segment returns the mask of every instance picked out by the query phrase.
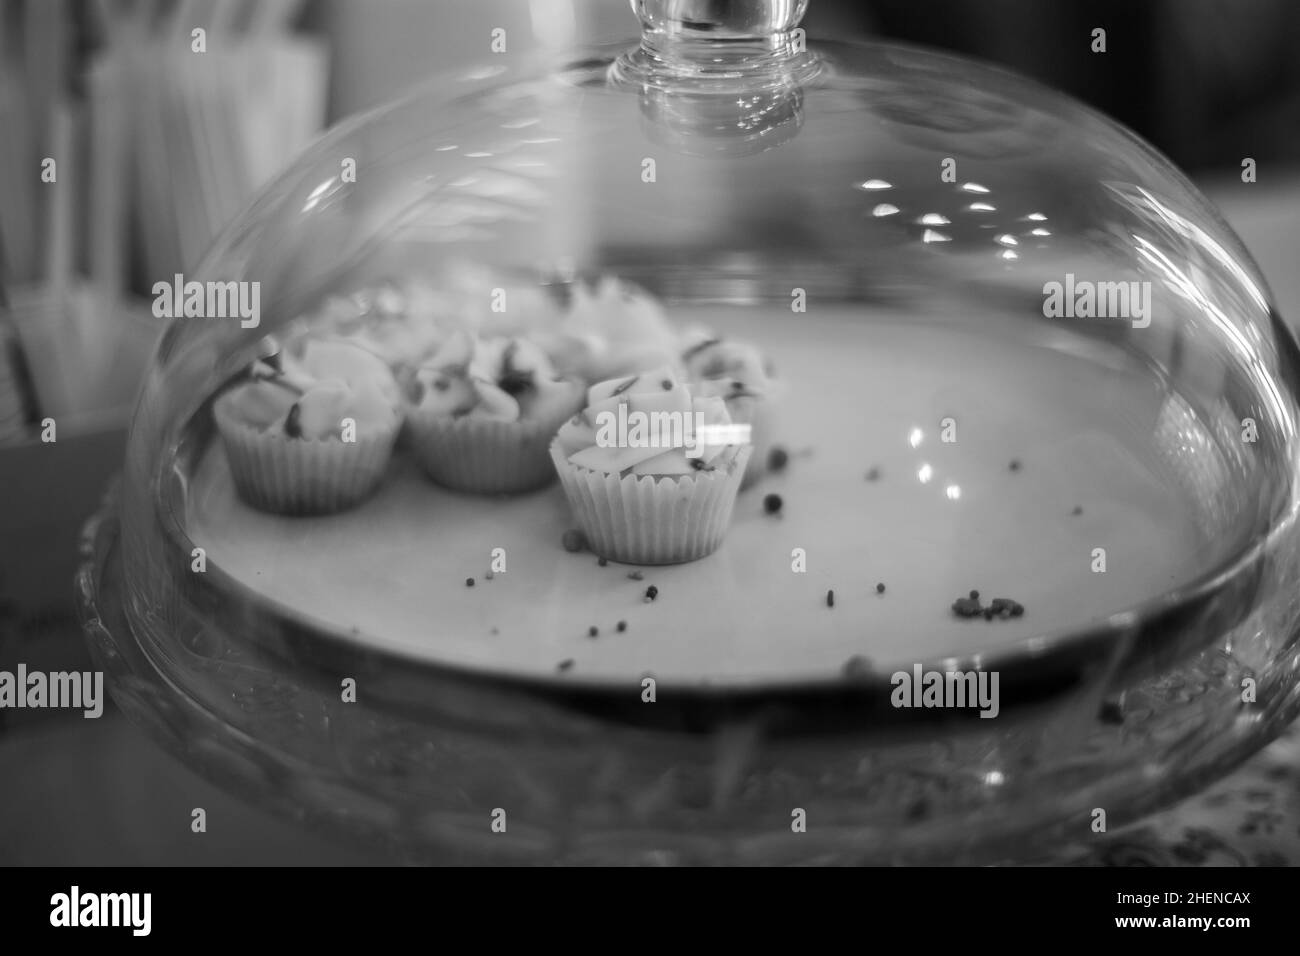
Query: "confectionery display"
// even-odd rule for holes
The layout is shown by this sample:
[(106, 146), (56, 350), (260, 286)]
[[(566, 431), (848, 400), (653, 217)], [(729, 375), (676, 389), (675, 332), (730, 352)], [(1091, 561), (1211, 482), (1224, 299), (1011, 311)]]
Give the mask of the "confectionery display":
[[(642, 1), (644, 40), (531, 74), (514, 61), (421, 90), (325, 137), (222, 235), (195, 280), (260, 283), (260, 324), (217, 315), (176, 318), (149, 372), (133, 423), (118, 507), (89, 533), (83, 614), (129, 708), (207, 772), (229, 775), (287, 813), (381, 838), (416, 857), (450, 847), (532, 861), (995, 861), (1072, 832), (1087, 840), (1094, 808), (1136, 816), (1244, 758), (1300, 712), (1293, 647), (1300, 628), (1300, 354), (1242, 245), (1187, 180), (1127, 131), (1058, 94), (953, 57), (877, 44), (803, 44), (800, 3), (696, 4)], [(510, 815), (508, 835), (488, 828), (495, 807)], [(791, 831), (793, 809), (807, 810), (807, 832)]]
[[(567, 308), (551, 304), (523, 321), (497, 321), (474, 315), (462, 296), (434, 290), (426, 278), (330, 297), (317, 314), (291, 324), (296, 336), (213, 403), (237, 489), (248, 503), (271, 512), (305, 514), (326, 512), (358, 504), (382, 478), (399, 424), (406, 448), (435, 483), (453, 490), (486, 495), (530, 492), (555, 480), (556, 468), (549, 449), (558, 432), (562, 446), (579, 440), (569, 419), (590, 422), (614, 401), (604, 391), (618, 388), (637, 413), (677, 416), (676, 446), (658, 456), (637, 456), (635, 446), (619, 449), (631, 465), (616, 467), (579, 456), (573, 464), (607, 473), (682, 475), (692, 461), (712, 473), (721, 447), (706, 443), (704, 452), (687, 458), (679, 451), (693, 441), (697, 414), (709, 425), (745, 424), (730, 445), (723, 472), (751, 478), (762, 469), (746, 472), (745, 461), (769, 451), (769, 385), (755, 350), (673, 330), (661, 307), (645, 291), (606, 276), (592, 286), (576, 284)], [(709, 528), (698, 543), (658, 556), (629, 559), (661, 563), (701, 556), (718, 546), (736, 489), (730, 481), (703, 521)], [(640, 523), (639, 537), (656, 537), (649, 526), (670, 525), (678, 508), (668, 505)], [(649, 554), (644, 545), (610, 549), (625, 554)], [(646, 383), (652, 383), (658, 403), (649, 402)], [(620, 383), (601, 380), (610, 375), (631, 376)], [(327, 330), (317, 339), (309, 329)]]

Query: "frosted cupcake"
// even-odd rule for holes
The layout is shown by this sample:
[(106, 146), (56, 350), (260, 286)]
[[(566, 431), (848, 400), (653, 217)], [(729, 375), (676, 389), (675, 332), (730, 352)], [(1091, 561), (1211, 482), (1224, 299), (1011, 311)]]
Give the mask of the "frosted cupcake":
[(656, 300), (635, 286), (612, 277), (603, 277), (593, 288), (579, 282), (573, 286), (571, 301), (557, 327), (536, 336), (562, 372), (593, 383), (675, 362), (678, 345), (676, 335)]
[(714, 552), (724, 538), (750, 451), (743, 426), (735, 427), (722, 397), (701, 395), (680, 380), (669, 365), (632, 376), (600, 382), (589, 389), (586, 408), (563, 425), (551, 446), (551, 456), (571, 508), (593, 551), (607, 559), (636, 564), (665, 564), (692, 561)]
[(763, 474), (772, 444), (780, 388), (772, 373), (771, 365), (757, 348), (744, 343), (720, 339), (701, 329), (693, 329), (683, 336), (681, 362), (688, 380), (695, 384), (699, 394), (722, 397), (733, 422), (748, 424), (753, 449), (742, 485), (747, 486)]
[(396, 382), (381, 360), (356, 346), (336, 341), (307, 341), (295, 352), (283, 351), (274, 363), (257, 363), (251, 379), (223, 393), (214, 404), (214, 416), (237, 492), (247, 503), (260, 510), (287, 515), (327, 514), (353, 507), (372, 493), (384, 476), (401, 423)]
[(542, 350), (525, 338), (474, 339), (459, 330), (416, 372), (407, 387), (407, 425), (409, 445), (431, 479), (447, 488), (475, 493), (518, 493), (538, 489), (554, 479), (547, 446), (561, 424), (582, 406), (584, 389), (580, 382), (559, 376)]

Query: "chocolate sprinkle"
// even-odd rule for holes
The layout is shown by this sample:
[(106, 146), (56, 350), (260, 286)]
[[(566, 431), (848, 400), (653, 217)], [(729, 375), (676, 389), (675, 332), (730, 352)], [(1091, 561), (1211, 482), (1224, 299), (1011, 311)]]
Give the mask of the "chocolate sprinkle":
[(557, 665), (557, 670), (563, 672), (572, 668), (574, 664), (574, 660), (570, 658), (560, 661)]
[(834, 607), (834, 590), (828, 590), (826, 594), (826, 604), (829, 609)]
[(1018, 617), (1024, 614), (1024, 607), (1018, 602), (1011, 599), (1001, 598), (995, 598), (992, 605), (1002, 613), (1008, 614), (1013, 617)]
[(775, 446), (769, 451), (767, 464), (769, 469), (774, 472), (779, 472), (785, 469), (789, 461), (789, 454), (782, 446)]
[(866, 474), (866, 480), (870, 482), (876, 482), (880, 477), (880, 470), (876, 467), (871, 467)]
[(475, 579), (471, 577), (466, 579), (465, 583), (467, 587), (475, 587)]
[(772, 493), (765, 496), (763, 500), (763, 506), (765, 513), (770, 515), (779, 513), (781, 511), (783, 502), (781, 497), (777, 494)]
[(886, 589), (884, 582), (878, 582), (875, 589), (878, 594), (883, 594)]
[[(497, 382), (498, 387), (504, 392), (512, 397), (516, 397), (525, 393), (534, 386), (532, 374), (518, 371), (512, 371), (503, 375)], [(435, 382), (435, 389), (439, 384)]]
[(627, 627), (627, 622), (624, 620), (617, 621), (616, 630), (621, 633), (626, 631)]
[(502, 370), (497, 382), (498, 387), (503, 391), (512, 396), (518, 396), (534, 386), (534, 376), (532, 372), (519, 369), (513, 365), (518, 348), (518, 340), (511, 340), (503, 352), (501, 365)]
[(651, 585), (646, 588), (645, 597), (646, 601), (653, 601), (658, 597), (659, 590), (657, 586)]
[(579, 552), (586, 549), (587, 546), (585, 536), (581, 531), (575, 529), (571, 529), (564, 532), (562, 536), (562, 545), (566, 551), (573, 553)]
[(1017, 459), (1012, 459), (1009, 464), (1009, 470), (1013, 472), (1019, 471), (1021, 467), (1021, 462)]
[(285, 435), (290, 438), (302, 438), (303, 434), (300, 422), (301, 409), (299, 403), (295, 402), (290, 408), (285, 420), (284, 429)]
[(639, 378), (639, 374), (630, 378), (619, 386), (611, 393), (611, 397), (619, 395), (628, 390)]
[(1001, 597), (993, 598), (987, 606), (981, 606), (978, 591), (972, 590), (967, 597), (957, 599), (952, 605), (953, 612), (961, 617), (967, 618), (982, 617), (987, 621), (991, 621), (995, 618), (1001, 619), (1023, 616), (1024, 606), (1011, 599)]
[(594, 638), (598, 637), (599, 633), (598, 629), (595, 625), (591, 625), (588, 630), (588, 637)]

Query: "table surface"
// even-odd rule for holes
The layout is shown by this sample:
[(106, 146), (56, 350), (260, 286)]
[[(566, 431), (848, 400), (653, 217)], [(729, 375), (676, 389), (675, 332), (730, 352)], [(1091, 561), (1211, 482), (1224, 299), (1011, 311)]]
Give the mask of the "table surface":
[[(226, 865), (230, 864), (349, 865), (386, 863), (370, 851), (283, 823), (213, 787), (156, 747), (110, 707), (98, 721), (46, 711), (0, 710), (0, 865)], [(0, 667), (11, 670), (20, 660), (39, 670), (80, 669), (90, 666), (69, 599), (78, 529), (120, 461), (122, 432), (106, 431), (36, 451), (30, 447), (0, 451), (0, 487), (6, 490), (0, 518)], [(1083, 865), (1284, 865), (1300, 861), (1300, 724), (1296, 725), (1231, 775), (1181, 803), (1130, 827), (1100, 836), (1092, 845), (1064, 848), (1059, 862)], [(1285, 316), (1300, 318), (1300, 271), (1294, 267), (1300, 243), (1300, 178), (1281, 184), (1207, 183), (1207, 189), (1255, 255)], [(207, 833), (191, 832), (191, 811), (201, 806), (207, 813)], [(58, 481), (58, 506), (51, 507), (48, 481)]]

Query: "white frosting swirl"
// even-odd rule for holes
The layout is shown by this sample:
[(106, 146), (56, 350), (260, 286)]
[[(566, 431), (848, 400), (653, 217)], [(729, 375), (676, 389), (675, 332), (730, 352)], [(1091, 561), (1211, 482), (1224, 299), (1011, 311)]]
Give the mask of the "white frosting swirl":
[(397, 415), (398, 385), (385, 364), (373, 354), (346, 342), (327, 339), (301, 341), (281, 352), (279, 369), (264, 361), (254, 366), (254, 381), (242, 384), (218, 398), (235, 418), (257, 429), (289, 438), (323, 438), (341, 436), (344, 419), (352, 419), (359, 433), (369, 427), (389, 427)]
[(503, 421), (542, 420), (563, 415), (577, 403), (581, 385), (560, 377), (541, 348), (527, 339), (499, 337), (475, 340), (462, 330), (453, 333), (435, 354), (417, 369), (408, 391), (412, 403), (423, 412), (454, 417), (469, 416)]
[(683, 382), (669, 364), (642, 373), (597, 383), (588, 390), (587, 407), (561, 427), (556, 440), (570, 462), (595, 471), (644, 475), (683, 475), (714, 467), (727, 450), (743, 440), (720, 397), (701, 395)]

